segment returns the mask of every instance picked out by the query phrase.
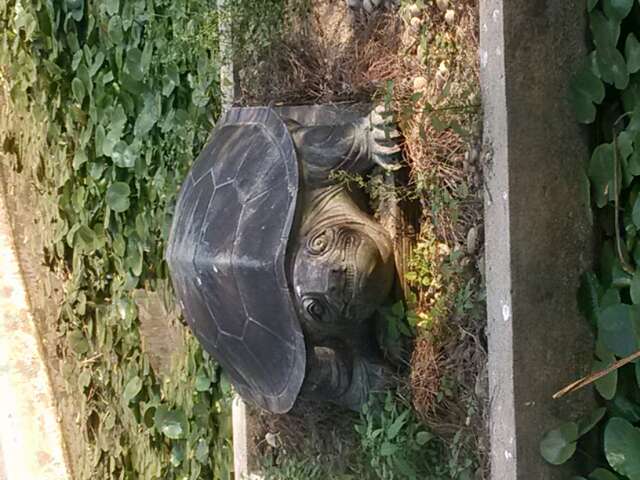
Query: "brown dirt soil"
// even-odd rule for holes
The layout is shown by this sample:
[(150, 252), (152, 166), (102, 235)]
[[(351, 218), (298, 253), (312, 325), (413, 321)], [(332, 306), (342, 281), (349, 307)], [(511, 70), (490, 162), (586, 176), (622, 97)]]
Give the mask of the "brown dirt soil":
[(24, 164), (32, 165), (38, 163), (25, 158), (45, 154), (46, 143), (44, 137), (47, 126), (31, 116), (19, 117), (12, 108), (0, 77), (0, 194), (5, 196), (11, 219), (16, 246), (33, 316), (38, 330), (48, 367), (64, 437), (68, 462), (73, 476), (74, 462), (82, 452), (82, 433), (77, 421), (78, 406), (74, 398), (68, 394), (62, 368), (63, 362), (62, 353), (55, 348), (59, 344), (58, 333), (56, 328), (63, 297), (63, 275), (51, 270), (44, 262), (44, 236), (51, 234), (47, 226), (42, 224), (42, 218), (49, 218), (42, 213), (42, 199), (31, 180), (36, 172), (29, 172), (25, 175), (20, 174)]
[[(433, 1), (427, 0), (414, 17), (406, 6), (398, 12), (377, 12), (370, 16), (349, 14), (342, 0), (316, 1), (303, 17), (298, 13), (289, 17), (285, 35), (260, 61), (238, 61), (241, 96), (238, 103), (244, 105), (332, 103), (362, 101), (385, 102), (394, 110), (404, 136), (404, 157), (412, 172), (407, 193), (419, 201), (422, 212), (422, 226), (414, 263), (428, 265), (430, 269), (428, 285), (413, 285), (417, 295), (414, 309), (425, 321), (419, 333), (412, 356), (410, 377), (407, 381), (417, 415), (438, 434), (451, 438), (460, 430), (471, 439), (469, 446), (480, 458), (481, 466), (476, 473), (477, 479), (488, 478), (487, 401), (485, 317), (483, 300), (482, 171), (480, 156), (481, 127), (480, 123), (478, 53), (478, 0), (462, 0), (453, 4), (454, 19), (449, 23)], [(300, 451), (309, 432), (319, 432), (327, 439), (340, 434), (318, 409), (305, 407), (283, 418), (259, 414), (256, 440), (264, 453), (272, 451), (264, 437), (268, 433), (277, 435), (280, 448)], [(340, 438), (348, 443), (349, 434)]]

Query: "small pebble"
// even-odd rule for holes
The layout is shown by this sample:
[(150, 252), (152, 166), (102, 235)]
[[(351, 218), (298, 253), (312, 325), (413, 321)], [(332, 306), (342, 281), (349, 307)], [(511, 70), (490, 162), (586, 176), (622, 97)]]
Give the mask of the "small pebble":
[(270, 432), (265, 435), (265, 439), (268, 445), (272, 447), (273, 448), (277, 448), (277, 435)]
[(452, 25), (455, 21), (455, 11), (450, 9), (445, 13), (445, 17), (444, 17), (447, 24)]
[(478, 237), (478, 232), (476, 227), (472, 227), (468, 232), (467, 237), (467, 253), (471, 255), (475, 253), (477, 249)]
[(422, 21), (420, 18), (414, 17), (410, 19), (410, 25), (413, 32), (418, 33), (420, 32), (422, 25)]
[(375, 7), (372, 0), (363, 0), (362, 5), (364, 9), (367, 13), (371, 13), (374, 11)]
[(374, 8), (376, 8), (380, 6), (382, 2), (382, 0), (371, 0), (371, 2)]
[(451, 253), (451, 249), (450, 248), (447, 244), (443, 243), (439, 243), (437, 247), (438, 251), (438, 253), (442, 256), (447, 256)]
[(436, 3), (440, 11), (444, 12), (448, 9), (449, 3), (449, 1), (447, 0), (436, 0)]
[(414, 92), (418, 92), (423, 91), (427, 88), (428, 84), (426, 78), (422, 76), (419, 76), (413, 79), (413, 88)]
[(420, 7), (419, 7), (415, 4), (411, 4), (408, 8), (408, 12), (411, 17), (420, 17), (421, 11)]
[(435, 77), (436, 85), (439, 89), (443, 87), (446, 82), (448, 74), (448, 69), (444, 63), (443, 61), (439, 66), (438, 70), (436, 73)]

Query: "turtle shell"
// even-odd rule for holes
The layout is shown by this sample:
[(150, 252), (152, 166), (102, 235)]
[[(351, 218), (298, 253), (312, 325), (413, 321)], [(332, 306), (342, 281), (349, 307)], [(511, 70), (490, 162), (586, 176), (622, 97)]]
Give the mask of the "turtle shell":
[(174, 286), (188, 324), (204, 348), (224, 368), (241, 397), (273, 412), (282, 413), (291, 409), (298, 395), (304, 378), (306, 359), (304, 340), (285, 271), (285, 258), (288, 240), (294, 219), (299, 180), (297, 157), (289, 132), (280, 117), (271, 108), (236, 108), (230, 110), (217, 125), (208, 144), (196, 160), (181, 188), (172, 226), (166, 256)]

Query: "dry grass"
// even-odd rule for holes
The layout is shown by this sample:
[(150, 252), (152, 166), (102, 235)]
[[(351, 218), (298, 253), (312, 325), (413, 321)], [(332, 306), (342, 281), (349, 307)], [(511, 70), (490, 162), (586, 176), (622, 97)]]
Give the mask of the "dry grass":
[[(449, 437), (463, 429), (471, 439), (471, 446), (482, 462), (477, 478), (486, 478), (488, 443), (487, 437), (485, 319), (482, 301), (482, 191), (479, 147), (480, 127), (478, 52), (478, 0), (455, 1), (455, 21), (449, 25), (432, 0), (426, 0), (419, 17), (422, 25), (417, 30), (407, 7), (398, 13), (382, 12), (366, 17), (347, 14), (343, 0), (324, 0), (302, 17), (291, 14), (287, 21), (286, 34), (262, 61), (241, 63), (241, 105), (329, 103), (363, 101), (384, 101), (394, 109), (404, 136), (404, 158), (411, 172), (408, 188), (416, 194), (422, 209), (421, 229), (415, 261), (429, 270), (433, 281), (417, 288), (416, 311), (428, 322), (428, 328), (421, 328), (412, 356), (409, 382), (415, 411), (438, 434)], [(323, 415), (307, 411), (302, 417), (292, 415), (283, 420), (263, 418), (263, 431), (279, 431), (288, 445), (303, 445), (300, 431), (309, 432), (324, 424)], [(463, 309), (461, 295), (469, 284), (472, 290), (471, 307)], [(475, 247), (468, 244), (469, 229), (478, 233)], [(329, 427), (322, 435), (330, 439), (333, 434)], [(439, 122), (455, 128), (440, 128)], [(337, 419), (328, 417), (327, 426)]]

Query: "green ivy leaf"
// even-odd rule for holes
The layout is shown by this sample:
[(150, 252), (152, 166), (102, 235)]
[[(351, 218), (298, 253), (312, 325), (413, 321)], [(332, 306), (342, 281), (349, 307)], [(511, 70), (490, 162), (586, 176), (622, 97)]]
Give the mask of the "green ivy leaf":
[(576, 451), (578, 435), (578, 425), (573, 422), (569, 422), (554, 430), (549, 431), (543, 438), (540, 445), (540, 450), (544, 459), (551, 464), (556, 465), (561, 465), (570, 459)]
[(637, 73), (640, 69), (640, 43), (634, 33), (630, 33), (626, 40), (625, 49), (625, 53), (627, 64), (627, 68), (630, 74)]
[(142, 81), (144, 77), (144, 73), (142, 61), (142, 52), (137, 48), (133, 48), (127, 52), (125, 63), (125, 68), (127, 72), (131, 75), (131, 77), (138, 81)]
[(633, 5), (634, 0), (603, 0), (603, 5), (604, 11), (608, 18), (615, 19), (620, 21), (627, 17), (629, 14)]
[(71, 87), (74, 96), (78, 103), (82, 105), (86, 93), (84, 83), (77, 77), (72, 80)]
[(587, 11), (590, 12), (594, 9), (597, 4), (599, 0), (587, 0)]
[(144, 100), (144, 106), (137, 119), (134, 128), (134, 136), (139, 137), (146, 135), (153, 127), (159, 119), (160, 113), (157, 106), (155, 97), (150, 94), (146, 94)]
[(89, 75), (92, 77), (98, 72), (104, 62), (105, 58), (105, 54), (101, 51), (99, 51), (96, 55), (92, 64), (91, 65), (89, 69)]
[(168, 438), (175, 440), (184, 438), (187, 432), (188, 424), (185, 414), (182, 410), (175, 410), (169, 411), (165, 405), (157, 408), (154, 418), (154, 423), (157, 430), (162, 433)]
[(613, 171), (614, 165), (613, 148), (612, 144), (600, 144), (594, 151), (590, 160), (588, 174), (592, 182), (593, 196), (597, 206), (601, 208), (605, 206), (609, 200), (613, 192)]
[[(633, 304), (640, 304), (640, 271), (636, 270), (633, 276), (631, 281), (630, 294)], [(635, 218), (634, 221), (635, 223)]]
[(619, 477), (607, 470), (600, 468), (599, 468), (590, 474), (589, 479), (590, 480), (619, 480)]
[(416, 434), (416, 441), (417, 445), (422, 446), (426, 445), (429, 442), (434, 438), (434, 435), (429, 432), (425, 431), (421, 431)]
[(129, 403), (140, 393), (143, 384), (141, 378), (138, 376), (134, 376), (127, 384), (123, 392), (123, 399), (125, 403)]
[(108, 34), (111, 41), (114, 45), (122, 45), (124, 41), (124, 34), (121, 19), (119, 16), (115, 15), (109, 20), (107, 28)]
[(125, 168), (133, 168), (138, 157), (138, 155), (134, 148), (122, 141), (119, 141), (113, 148), (111, 157), (113, 161), (118, 167)]
[(74, 55), (72, 59), (72, 64), (71, 64), (73, 72), (74, 71), (76, 71), (83, 57), (83, 53), (82, 50), (78, 50)]
[(211, 379), (203, 367), (200, 367), (196, 376), (195, 389), (199, 392), (209, 391), (211, 384)]
[(75, 354), (80, 355), (86, 354), (89, 350), (89, 344), (85, 336), (82, 331), (78, 330), (74, 330), (67, 334), (67, 340), (71, 349)]
[(592, 430), (604, 417), (606, 413), (607, 409), (604, 407), (595, 410), (590, 414), (582, 418), (578, 422), (578, 437), (582, 437)]
[(384, 457), (391, 456), (395, 454), (398, 450), (399, 446), (390, 442), (383, 442), (380, 449), (380, 455)]
[(86, 152), (82, 149), (78, 149), (75, 153), (73, 161), (73, 168), (76, 170), (80, 168), (83, 164), (87, 162), (88, 158)]
[(613, 85), (619, 90), (623, 90), (629, 85), (629, 74), (626, 62), (623, 56), (617, 48), (613, 47), (599, 47), (597, 50), (597, 60), (601, 75), (602, 80)]
[[(595, 387), (598, 393), (606, 400), (612, 400), (616, 395), (618, 383), (618, 371), (614, 369), (614, 371), (602, 378), (597, 380), (595, 383)], [(594, 361), (592, 372), (595, 372), (603, 370), (609, 367), (614, 363), (615, 359), (607, 362), (598, 360)]]
[(609, 422), (606, 428), (604, 441), (606, 457), (610, 465), (616, 472), (629, 478), (629, 480), (640, 480), (640, 446), (640, 431), (627, 421), (621, 418), (613, 418)]
[(74, 242), (77, 247), (83, 251), (87, 252), (91, 252), (95, 250), (96, 244), (96, 235), (94, 231), (89, 227), (85, 225), (81, 225), (75, 232)]
[(593, 36), (594, 43), (598, 49), (604, 48), (605, 49), (616, 48), (620, 33), (620, 21), (606, 17), (599, 10), (595, 10), (590, 13), (590, 26)]
[(171, 455), (170, 459), (172, 466), (177, 467), (182, 464), (185, 458), (186, 454), (186, 450), (184, 442), (178, 442), (173, 444), (173, 447), (171, 451)]
[(195, 452), (195, 456), (196, 460), (202, 464), (208, 464), (209, 460), (209, 447), (207, 442), (203, 439), (199, 439), (196, 448)]
[(130, 204), (129, 195), (130, 197), (130, 189), (129, 185), (123, 182), (114, 182), (108, 189), (106, 195), (106, 204), (115, 212), (124, 212), (129, 208)]
[(107, 13), (112, 16), (118, 13), (119, 11), (119, 0), (105, 0), (104, 2), (104, 6)]
[(639, 349), (636, 325), (638, 314), (636, 309), (626, 304), (618, 304), (607, 307), (598, 314), (598, 336), (607, 349), (619, 357), (625, 357), (635, 353)]
[(591, 123), (595, 120), (596, 110), (594, 103), (599, 104), (603, 101), (605, 94), (605, 90), (604, 85), (600, 79), (596, 77), (588, 66), (586, 66), (576, 74), (572, 80), (570, 87), (570, 101), (580, 123)]

